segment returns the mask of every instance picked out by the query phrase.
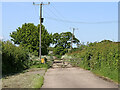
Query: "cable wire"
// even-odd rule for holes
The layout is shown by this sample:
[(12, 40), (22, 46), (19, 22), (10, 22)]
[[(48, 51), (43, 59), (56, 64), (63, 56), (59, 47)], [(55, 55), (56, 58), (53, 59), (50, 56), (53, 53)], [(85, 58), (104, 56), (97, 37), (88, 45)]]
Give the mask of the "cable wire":
[(59, 16), (60, 14), (60, 17), (64, 18), (64, 16), (55, 8), (54, 3), (52, 4), (51, 5), (58, 14)]
[(88, 22), (78, 21), (74, 21), (66, 20), (55, 18), (50, 17), (46, 17), (46, 18), (56, 21), (58, 21), (66, 23), (72, 23), (85, 24), (103, 24), (114, 23), (118, 23), (118, 21), (107, 21), (95, 22)]

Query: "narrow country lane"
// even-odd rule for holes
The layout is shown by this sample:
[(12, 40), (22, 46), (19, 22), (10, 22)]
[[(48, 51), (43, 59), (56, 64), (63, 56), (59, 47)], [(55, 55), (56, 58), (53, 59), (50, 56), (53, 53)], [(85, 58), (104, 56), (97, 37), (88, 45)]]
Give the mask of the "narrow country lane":
[(44, 84), (42, 87), (43, 88), (118, 88), (118, 87), (115, 83), (107, 81), (104, 80), (98, 77), (89, 71), (79, 68), (75, 68), (71, 67), (73, 68), (54, 68), (48, 69), (48, 70), (45, 75), (45, 79)]

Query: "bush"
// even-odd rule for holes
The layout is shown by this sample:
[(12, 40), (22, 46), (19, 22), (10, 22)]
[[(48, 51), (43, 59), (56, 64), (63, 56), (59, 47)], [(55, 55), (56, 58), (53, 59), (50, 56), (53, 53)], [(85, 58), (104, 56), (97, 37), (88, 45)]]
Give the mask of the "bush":
[(18, 47), (13, 44), (9, 41), (6, 41), (2, 42), (2, 71), (3, 75), (6, 74), (14, 73), (25, 69), (29, 68), (29, 66), (31, 62), (29, 59), (29, 57), (26, 51), (21, 48), (23, 47)]
[(53, 65), (52, 61), (48, 61), (44, 64), (40, 63), (40, 61), (34, 61), (32, 66), (30, 67), (33, 68), (44, 68), (48, 69), (48, 68), (52, 67), (52, 63)]
[(61, 55), (55, 55), (56, 59), (61, 59)]

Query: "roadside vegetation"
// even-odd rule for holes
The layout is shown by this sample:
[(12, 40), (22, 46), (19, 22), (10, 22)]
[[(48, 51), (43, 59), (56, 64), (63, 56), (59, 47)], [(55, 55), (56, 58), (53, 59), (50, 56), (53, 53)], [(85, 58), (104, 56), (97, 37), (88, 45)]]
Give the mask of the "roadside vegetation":
[[(42, 44), (41, 50), (42, 48), (42, 55), (45, 60), (46, 63), (44, 64), (41, 63), (39, 59), (39, 31), (40, 27), (39, 23), (36, 27), (33, 23), (26, 23), (21, 26), (23, 27), (18, 27), (16, 30), (11, 33), (10, 32), (11, 40), (12, 41), (0, 41), (0, 57), (2, 54), (2, 73), (3, 77), (4, 77), (18, 73), (23, 73), (27, 71), (25, 70), (31, 69), (35, 69), (33, 68), (39, 69), (43, 68), (45, 71), (52, 66), (54, 59), (66, 58), (61, 55), (66, 55), (71, 58), (67, 58), (67, 60), (71, 62), (72, 66), (77, 66), (85, 69), (90, 70), (95, 73), (99, 75), (107, 77), (117, 82), (118, 82), (118, 63), (120, 66), (120, 63), (118, 61), (119, 59), (118, 42), (113, 42), (108, 40), (104, 40), (100, 42), (88, 43), (86, 44), (88, 45), (80, 44), (80, 42), (71, 32), (53, 33), (55, 34), (50, 33), (46, 30), (44, 25), (42, 25), (42, 32), (41, 36)], [(42, 86), (44, 78), (41, 75), (37, 75), (35, 79), (34, 77), (35, 82), (34, 83), (34, 87), (32, 84), (32, 87), (38, 88)], [(73, 43), (77, 45), (77, 48), (74, 48), (70, 51), (72, 37), (73, 35)], [(50, 45), (52, 45), (55, 47), (50, 47)], [(39, 81), (41, 83), (38, 85)], [(51, 51), (50, 53), (49, 55), (49, 51)]]
[(33, 89), (34, 88), (41, 88), (44, 82), (44, 77), (39, 75), (38, 73), (38, 77), (34, 79)]
[(11, 43), (13, 42), (7, 41), (3, 41), (2, 44), (2, 74), (5, 75), (7, 74), (19, 72), (25, 69), (29, 68), (30, 64), (31, 66), (31, 60), (30, 62), (29, 57), (27, 53), (24, 49), (21, 48), (23, 47), (18, 47), (13, 44)]
[[(23, 70), (28, 69), (32, 67), (43, 68), (50, 68), (52, 66), (53, 60), (50, 60), (45, 63), (47, 64), (41, 64), (38, 57), (39, 57), (39, 31), (40, 27), (39, 23), (36, 27), (33, 23), (25, 23), (21, 25), (23, 26), (17, 28), (16, 31), (14, 31), (10, 33), (11, 41), (0, 41), (2, 44), (1, 43), (2, 49), (0, 51), (2, 54), (2, 72), (3, 76), (6, 75), (22, 72)], [(56, 57), (58, 59), (60, 59), (62, 55), (63, 55), (68, 52), (68, 50), (70, 47), (70, 42), (72, 39), (72, 33), (70, 32), (63, 32), (59, 34), (59, 33), (50, 34), (47, 30), (43, 24), (42, 27), (42, 31), (41, 35), (42, 45), (41, 50), (42, 55), (46, 55), (51, 57), (51, 55)], [(73, 36), (74, 44), (78, 44), (79, 42), (79, 40)], [(49, 54), (48, 54), (50, 50), (53, 52), (50, 56)], [(51, 44), (55, 47), (50, 47), (50, 45)], [(34, 60), (36, 59), (33, 57), (35, 57), (39, 60)]]
[(3, 88), (41, 88), (41, 85), (42, 87), (44, 81), (44, 77), (43, 77), (48, 68), (50, 68), (52, 65), (52, 61), (47, 61), (47, 59), (45, 64), (40, 63), (39, 57), (36, 57), (28, 52), (24, 48), (20, 46), (16, 46), (10, 41), (0, 41), (2, 46), (2, 51), (0, 48), (0, 51), (2, 55), (2, 73), (3, 79), (2, 77), (3, 84)]
[(2, 58), (3, 56), (2, 61), (2, 72), (3, 76), (8, 74), (12, 74), (16, 73), (21, 72), (24, 70), (31, 68), (45, 68), (47, 69), (51, 67), (52, 65), (52, 61), (49, 60), (48, 62), (46, 58), (44, 59), (46, 59), (46, 63), (44, 64), (41, 63), (39, 59), (39, 57), (35, 57), (34, 55), (30, 55), (29, 52), (20, 46), (15, 46), (14, 43), (13, 45), (11, 41), (4, 41), (2, 42), (1, 40), (2, 44)]
[[(0, 49), (0, 55), (2, 52), (2, 72), (3, 76), (5, 75), (12, 74), (16, 73), (21, 72), (26, 69), (28, 69), (32, 67), (47, 68), (51, 67), (50, 66), (49, 63), (52, 63), (47, 61), (46, 60), (46, 64), (41, 64), (39, 58), (39, 31), (40, 27), (39, 23), (36, 27), (33, 23), (24, 23), (26, 24), (22, 24), (22, 27), (18, 27), (16, 30), (11, 33), (10, 32), (11, 40), (12, 41), (3, 41), (5, 40), (0, 41), (1, 43), (2, 49)], [(49, 34), (47, 30), (46, 30), (44, 25), (42, 25), (42, 47), (43, 45), (42, 50), (42, 55), (48, 55), (48, 49), (47, 49), (50, 45), (51, 42), (52, 44), (52, 38), (51, 40), (52, 34)], [(36, 59), (33, 57), (35, 57), (39, 60), (34, 60)], [(40, 63), (37, 63), (38, 62)]]
[(48, 68), (52, 67), (53, 61), (48, 61), (44, 64), (39, 61), (33, 61), (33, 65), (29, 68), (39, 68), (50, 69)]
[(107, 77), (111, 79), (116, 82), (118, 82), (118, 70), (119, 70), (118, 66), (119, 62), (118, 63), (119, 57), (118, 44), (120, 43), (116, 42), (113, 42), (109, 40), (104, 40), (100, 42), (88, 43), (86, 44), (88, 45), (79, 45), (81, 46), (77, 49), (73, 49), (70, 53), (66, 54), (73, 58), (71, 58), (71, 62), (73, 66), (77, 66), (85, 69), (90, 70), (96, 74), (102, 76)]
[(36, 88), (41, 88), (42, 84), (43, 86), (44, 80), (44, 75), (46, 71), (45, 69), (39, 68), (30, 68), (32, 69), (28, 69), (21, 73), (10, 76), (3, 77), (2, 80), (2, 88), (27, 88), (25, 89), (29, 88), (27, 89), (32, 88), (38, 89)]

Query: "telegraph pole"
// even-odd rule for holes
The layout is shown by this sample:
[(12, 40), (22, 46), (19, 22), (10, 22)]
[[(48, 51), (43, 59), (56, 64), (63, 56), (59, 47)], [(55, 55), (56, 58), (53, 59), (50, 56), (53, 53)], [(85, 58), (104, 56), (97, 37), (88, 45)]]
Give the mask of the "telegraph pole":
[(73, 31), (71, 44), (71, 51), (72, 49), (73, 39), (74, 35), (74, 31), (79, 29), (77, 28), (72, 28)]
[(43, 20), (42, 15), (42, 5), (49, 5), (50, 3), (49, 1), (48, 4), (43, 4), (43, 2), (39, 3), (41, 4), (35, 4), (33, 1), (33, 5), (39, 5), (40, 7), (40, 31), (39, 36), (40, 34), (39, 40), (39, 44), (40, 42), (39, 47), (39, 52), (40, 62), (41, 60), (41, 33)]

